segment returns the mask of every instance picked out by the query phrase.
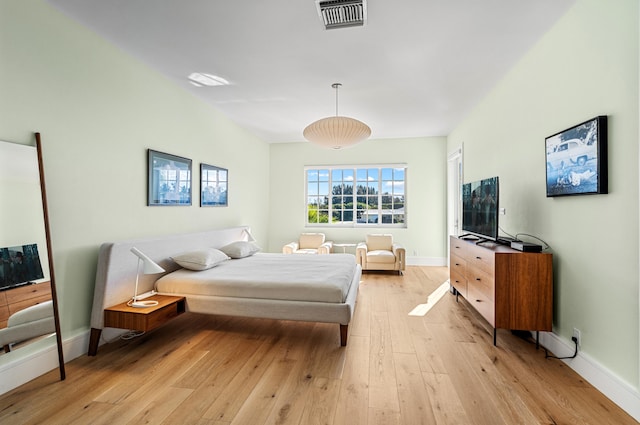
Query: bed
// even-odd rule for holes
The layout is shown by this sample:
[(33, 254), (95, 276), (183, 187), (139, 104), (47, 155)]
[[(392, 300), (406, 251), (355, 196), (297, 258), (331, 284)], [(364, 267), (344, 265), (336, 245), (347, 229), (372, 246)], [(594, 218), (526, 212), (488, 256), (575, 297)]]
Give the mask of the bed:
[(239, 241), (248, 241), (251, 237), (248, 225), (230, 228), (193, 233), (108, 243), (102, 245), (99, 252), (91, 320), (91, 333), (88, 353), (95, 356), (104, 327), (104, 309), (132, 298), (136, 275), (137, 259), (130, 251), (135, 246), (166, 270), (164, 274), (140, 275), (138, 294), (153, 290), (164, 295), (180, 295), (186, 298), (186, 310), (195, 313), (332, 323), (339, 324), (341, 345), (346, 346), (348, 327), (353, 315), (362, 270), (350, 254), (334, 254), (326, 256), (294, 256), (282, 254), (259, 253), (220, 262), (217, 266), (199, 271), (185, 269), (173, 260), (183, 254), (213, 248), (220, 249)]

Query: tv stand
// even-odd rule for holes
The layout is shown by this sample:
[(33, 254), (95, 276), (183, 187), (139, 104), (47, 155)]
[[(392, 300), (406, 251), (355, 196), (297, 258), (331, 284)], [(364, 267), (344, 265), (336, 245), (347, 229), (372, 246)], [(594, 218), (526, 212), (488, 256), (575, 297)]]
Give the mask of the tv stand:
[(476, 241), (475, 242), (476, 245), (479, 245), (486, 242), (494, 242), (493, 240), (484, 238), (481, 238)]
[(465, 298), (469, 303), (493, 328), (493, 341), (496, 346), (496, 332), (498, 328), (511, 330), (552, 331), (553, 302), (552, 253), (521, 252), (499, 244), (483, 246), (451, 235), (450, 240), (450, 282), (458, 294)]

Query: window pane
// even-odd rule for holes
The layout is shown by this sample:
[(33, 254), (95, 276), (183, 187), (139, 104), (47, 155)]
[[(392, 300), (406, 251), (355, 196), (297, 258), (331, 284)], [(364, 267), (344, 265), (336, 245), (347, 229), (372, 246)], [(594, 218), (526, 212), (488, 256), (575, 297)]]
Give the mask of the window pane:
[(345, 210), (343, 214), (343, 221), (346, 222), (352, 222), (353, 220), (353, 211), (347, 210)]
[(319, 181), (324, 182), (328, 182), (329, 180), (329, 170), (319, 170)]
[(383, 195), (382, 198), (382, 209), (392, 209), (393, 207), (393, 199), (392, 197), (387, 195)]
[(343, 191), (345, 195), (353, 195), (353, 185), (348, 183), (346, 184), (344, 184), (344, 188)]
[(308, 170), (307, 173), (307, 181), (310, 182), (314, 182), (318, 181), (318, 170)]
[(343, 172), (341, 169), (335, 169), (333, 170), (332, 171), (332, 178), (333, 182), (338, 182), (342, 180), (342, 176)]
[(329, 184), (324, 182), (322, 182), (318, 184), (318, 191), (320, 195), (328, 195), (329, 193)]
[(337, 185), (335, 181), (333, 183), (332, 195), (340, 195), (343, 193), (343, 189), (342, 185), (338, 183)]
[(343, 171), (342, 169), (343, 175), (343, 180), (345, 181), (349, 181), (353, 182), (354, 178), (354, 170), (352, 169), (344, 169)]
[(382, 179), (385, 180), (392, 180), (393, 178), (393, 170), (390, 168), (383, 168), (382, 171)]

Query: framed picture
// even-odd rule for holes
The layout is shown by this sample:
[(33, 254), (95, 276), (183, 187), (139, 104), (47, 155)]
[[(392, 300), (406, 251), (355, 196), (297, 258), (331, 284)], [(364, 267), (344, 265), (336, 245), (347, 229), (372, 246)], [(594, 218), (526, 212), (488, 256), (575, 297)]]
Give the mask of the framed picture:
[(599, 116), (545, 138), (546, 156), (546, 197), (589, 194), (608, 194), (607, 161), (607, 116)]
[(191, 174), (192, 161), (189, 159), (148, 149), (148, 206), (188, 206), (192, 204)]
[(200, 203), (201, 207), (210, 206), (228, 206), (228, 170), (223, 168), (201, 163), (200, 167), (201, 175), (201, 184), (200, 188), (201, 196)]

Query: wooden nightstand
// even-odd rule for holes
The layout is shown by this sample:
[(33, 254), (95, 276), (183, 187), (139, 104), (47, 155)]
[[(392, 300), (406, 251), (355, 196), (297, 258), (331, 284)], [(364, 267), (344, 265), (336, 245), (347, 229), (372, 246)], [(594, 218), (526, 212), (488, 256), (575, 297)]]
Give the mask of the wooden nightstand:
[(126, 302), (108, 308), (104, 310), (104, 326), (113, 328), (128, 329), (142, 331), (149, 331), (158, 327), (165, 323), (171, 319), (186, 311), (185, 298), (181, 296), (172, 296), (156, 295), (145, 299), (158, 301), (158, 305), (145, 308), (129, 307)]

